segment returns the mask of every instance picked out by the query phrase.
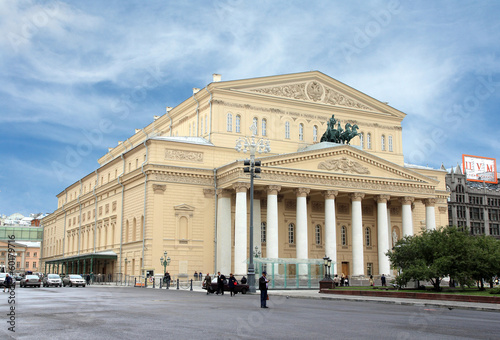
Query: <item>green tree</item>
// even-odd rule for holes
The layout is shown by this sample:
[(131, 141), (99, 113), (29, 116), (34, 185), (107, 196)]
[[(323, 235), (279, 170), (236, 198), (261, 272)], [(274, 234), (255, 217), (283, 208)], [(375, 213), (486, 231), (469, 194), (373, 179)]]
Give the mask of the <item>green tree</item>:
[(469, 270), (471, 278), (480, 282), (480, 289), (484, 291), (484, 284), (483, 279), (487, 279), (489, 283), (493, 276), (500, 274), (500, 241), (490, 236), (480, 235), (482, 236), (477, 236), (471, 237), (470, 247), (471, 249), (471, 258)]
[(393, 267), (399, 269), (398, 282), (405, 284), (411, 280), (422, 280), (431, 282), (435, 290), (439, 291), (442, 278), (450, 275), (460, 282), (464, 282), (470, 275), (470, 255), (469, 236), (466, 231), (462, 231), (454, 227), (446, 227), (439, 230), (433, 230), (429, 231), (425, 230), (419, 235), (405, 237), (396, 243), (394, 248), (386, 254), (389, 258)]

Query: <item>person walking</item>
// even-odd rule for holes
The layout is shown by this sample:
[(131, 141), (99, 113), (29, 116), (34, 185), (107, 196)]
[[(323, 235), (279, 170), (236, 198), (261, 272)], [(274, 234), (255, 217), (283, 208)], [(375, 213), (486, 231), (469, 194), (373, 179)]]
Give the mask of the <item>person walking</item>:
[(266, 305), (267, 298), (268, 284), (269, 281), (266, 276), (267, 276), (267, 274), (265, 270), (264, 272), (263, 270), (262, 275), (259, 279), (259, 289), (261, 293), (261, 298), (260, 296), (261, 304), (261, 308), (268, 308)]
[(384, 274), (382, 274), (381, 279), (381, 284), (382, 286), (386, 286), (386, 278)]
[(89, 285), (90, 285), (90, 281), (91, 277), (90, 279), (90, 274), (87, 274), (86, 277), (86, 284)]
[(223, 295), (224, 293), (224, 282), (223, 282), (225, 278), (223, 274), (222, 276), (220, 272), (218, 272), (217, 279), (217, 295)]
[(13, 281), (12, 277), (8, 274), (10, 273), (6, 273), (6, 276), (4, 282), (4, 288), (3, 292), (5, 292), (7, 288), (7, 293), (8, 292), (10, 292), (12, 283)]
[(207, 292), (206, 294), (208, 295), (210, 293), (211, 289), (211, 277), (209, 273), (207, 273), (207, 276), (206, 274), (204, 281), (205, 279), (205, 285)]
[(374, 284), (373, 275), (370, 275), (369, 280), (369, 285), (373, 287), (374, 289)]
[(230, 296), (236, 295), (235, 288), (237, 284), (237, 280), (236, 279), (233, 275), (234, 274), (230, 273), (230, 277), (228, 283), (229, 288), (230, 292)]

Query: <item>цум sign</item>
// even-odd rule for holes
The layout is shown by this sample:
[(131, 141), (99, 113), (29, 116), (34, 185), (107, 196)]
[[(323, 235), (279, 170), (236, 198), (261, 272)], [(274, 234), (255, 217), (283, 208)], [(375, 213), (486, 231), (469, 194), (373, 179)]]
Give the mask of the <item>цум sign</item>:
[(492, 158), (482, 157), (462, 154), (463, 162), (463, 170), (466, 175), (466, 179), (469, 181), (473, 181), (491, 183), (497, 183), (497, 176), (496, 159)]

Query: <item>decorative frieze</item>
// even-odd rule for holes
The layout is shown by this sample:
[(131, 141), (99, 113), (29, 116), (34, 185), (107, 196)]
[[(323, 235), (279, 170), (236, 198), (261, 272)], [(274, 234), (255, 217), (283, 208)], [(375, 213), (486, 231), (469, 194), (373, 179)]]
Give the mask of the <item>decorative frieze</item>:
[(155, 194), (162, 194), (164, 193), (166, 189), (166, 185), (154, 184), (153, 185), (153, 190)]
[(324, 201), (312, 201), (311, 204), (312, 212), (317, 212), (321, 213), (325, 211), (325, 205)]
[(334, 159), (326, 161), (319, 163), (318, 168), (319, 169), (331, 171), (341, 171), (345, 173), (348, 172), (362, 174), (371, 174), (368, 168), (357, 162), (349, 159), (346, 157), (342, 157), (339, 159)]
[(199, 163), (203, 162), (203, 153), (201, 152), (197, 152), (181, 150), (169, 149), (165, 149), (165, 159), (168, 160), (182, 161), (199, 162)]
[(337, 206), (337, 212), (340, 214), (349, 214), (349, 204), (343, 203), (338, 203)]

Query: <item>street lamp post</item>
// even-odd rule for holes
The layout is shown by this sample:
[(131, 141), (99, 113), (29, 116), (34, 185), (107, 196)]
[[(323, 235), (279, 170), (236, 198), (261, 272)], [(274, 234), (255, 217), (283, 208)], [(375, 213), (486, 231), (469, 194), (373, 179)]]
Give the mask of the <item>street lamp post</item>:
[(162, 266), (163, 264), (164, 270), (163, 272), (166, 273), (166, 268), (169, 264), (171, 260), (170, 257), (167, 257), (167, 251), (164, 251), (164, 256), (161, 257), (160, 260)]
[(263, 153), (262, 152), (266, 153), (270, 151), (270, 144), (269, 140), (265, 140), (262, 138), (256, 139), (257, 129), (255, 121), (250, 128), (252, 135), (251, 137), (239, 138), (236, 142), (236, 150), (239, 152), (250, 153), (250, 160), (245, 160), (244, 163), (245, 166), (244, 171), (250, 173), (250, 231), (249, 254), (248, 278), (249, 290), (251, 292), (255, 292), (255, 271), (253, 259), (254, 256), (253, 251), (253, 208), (254, 186), (254, 178), (260, 178), (255, 174), (260, 173), (260, 169), (261, 161), (255, 161), (255, 152)]

